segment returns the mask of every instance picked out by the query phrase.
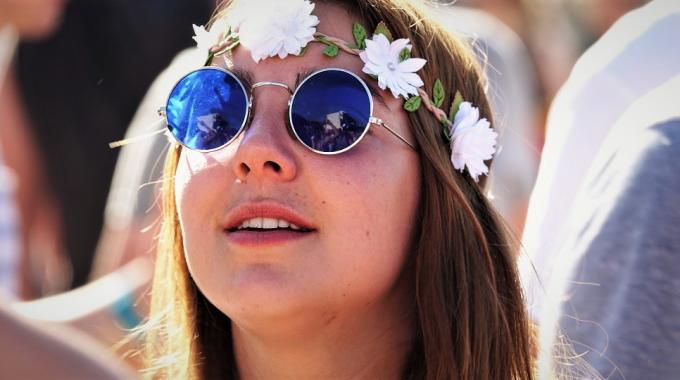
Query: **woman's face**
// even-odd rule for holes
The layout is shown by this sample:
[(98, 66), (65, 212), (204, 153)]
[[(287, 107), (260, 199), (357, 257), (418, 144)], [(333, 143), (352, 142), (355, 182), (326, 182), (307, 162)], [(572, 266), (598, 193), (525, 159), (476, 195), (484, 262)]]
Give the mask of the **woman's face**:
[[(307, 324), (313, 319), (329, 321), (341, 315), (351, 316), (403, 296), (404, 288), (399, 280), (407, 256), (419, 200), (420, 172), (417, 152), (381, 127), (374, 124), (362, 141), (352, 149), (339, 155), (325, 156), (310, 151), (289, 134), (286, 125), (288, 92), (280, 87), (267, 86), (254, 89), (253, 115), (249, 127), (238, 139), (222, 149), (207, 154), (182, 149), (175, 180), (176, 197), (187, 263), (192, 277), (204, 295), (235, 322), (245, 326), (263, 322), (271, 327), (295, 321)], [(297, 76), (301, 73), (328, 67), (347, 69), (364, 78), (367, 84), (376, 88), (383, 100), (374, 97), (374, 114), (410, 141), (414, 141), (401, 101), (378, 89), (375, 81), (368, 79), (361, 71), (363, 64), (358, 57), (342, 53), (335, 58), (324, 57), (322, 44), (311, 43), (303, 57), (269, 58), (256, 64), (243, 46), (233, 51), (233, 69), (249, 73), (254, 82), (277, 81), (294, 88)], [(352, 41), (351, 25), (354, 19), (343, 9), (317, 2), (314, 13), (320, 20), (317, 31)], [(242, 221), (258, 217), (278, 220), (278, 226), (294, 223), (307, 231), (301, 232), (284, 228), (267, 231), (234, 230)], [(212, 64), (225, 67), (224, 59), (218, 58)]]

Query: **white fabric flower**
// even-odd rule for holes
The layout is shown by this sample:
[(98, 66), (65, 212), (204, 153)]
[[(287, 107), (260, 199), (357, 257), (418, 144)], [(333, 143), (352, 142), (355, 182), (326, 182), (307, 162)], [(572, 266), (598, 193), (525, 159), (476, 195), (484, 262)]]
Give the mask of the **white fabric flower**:
[(304, 47), (313, 40), (319, 20), (317, 16), (311, 14), (315, 5), (306, 0), (277, 0), (276, 2), (268, 0), (246, 0), (234, 12), (230, 24), (238, 30), (240, 44), (249, 49), (253, 60), (257, 62), (268, 57), (278, 56), (283, 59), (290, 54), (299, 55)]
[(470, 102), (462, 102), (451, 127), (452, 135), (451, 147), (452, 151), (451, 160), (455, 169), (463, 172), (465, 165), (473, 179), (477, 182), (480, 174), (488, 174), (489, 169), (483, 161), (491, 159), (495, 151), (495, 146), (497, 137), (497, 133), (491, 129), (489, 121), (485, 118), (479, 119), (479, 109), (472, 106)]
[(408, 98), (409, 94), (418, 95), (418, 88), (424, 85), (423, 81), (416, 72), (422, 68), (425, 64), (427, 60), (420, 58), (408, 58), (400, 63), (400, 54), (405, 47), (409, 52), (412, 48), (408, 39), (398, 39), (390, 43), (386, 36), (382, 34), (375, 34), (372, 39), (365, 39), (366, 49), (360, 53), (360, 57), (365, 64), (363, 68), (364, 73), (377, 76), (379, 86), (382, 90), (389, 88), (395, 98), (401, 96)]
[(206, 30), (204, 26), (198, 26), (193, 24), (194, 35), (193, 39), (196, 41), (198, 49), (204, 52), (205, 55), (208, 55), (210, 48), (219, 43), (227, 29), (226, 23), (222, 20), (218, 20), (210, 27), (210, 31)]

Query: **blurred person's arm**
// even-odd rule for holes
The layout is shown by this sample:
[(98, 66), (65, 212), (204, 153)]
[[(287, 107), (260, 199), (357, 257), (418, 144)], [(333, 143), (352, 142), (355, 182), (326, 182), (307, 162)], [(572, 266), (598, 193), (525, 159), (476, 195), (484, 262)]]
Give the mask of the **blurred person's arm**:
[(79, 333), (63, 327), (50, 327), (27, 321), (14, 314), (0, 303), (0, 362), (0, 378), (15, 379), (132, 379), (136, 376), (127, 369), (98, 345)]
[[(28, 319), (75, 328), (93, 338), (106, 348), (114, 349), (121, 357), (139, 350), (138, 341), (128, 340), (122, 347), (118, 347), (134, 327), (146, 317), (148, 308), (148, 284), (152, 276), (151, 264), (147, 258), (138, 258), (116, 271), (86, 285), (68, 292), (34, 301), (13, 303), (11, 307), (14, 312)], [(126, 358), (129, 364), (135, 367), (139, 366), (139, 357), (131, 356)]]

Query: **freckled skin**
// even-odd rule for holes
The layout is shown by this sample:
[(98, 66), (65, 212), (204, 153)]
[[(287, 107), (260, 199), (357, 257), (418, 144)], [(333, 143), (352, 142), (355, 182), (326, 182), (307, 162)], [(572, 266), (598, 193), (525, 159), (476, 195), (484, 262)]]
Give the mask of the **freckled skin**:
[[(417, 153), (384, 129), (375, 125), (354, 149), (336, 156), (323, 156), (310, 151), (288, 134), (284, 117), (289, 97), (283, 89), (267, 86), (254, 90), (254, 111), (250, 126), (236, 141), (217, 151), (206, 154), (183, 149), (176, 174), (176, 196), (187, 262), (193, 279), (208, 299), (238, 325), (247, 329), (280, 329), (328, 325), (364, 313), (367, 309), (402, 302), (403, 288), (396, 291), (412, 234), (419, 195), (420, 172)], [(261, 249), (246, 249), (230, 243), (223, 229), (225, 215), (239, 203), (258, 198), (273, 200), (292, 208), (315, 226), (316, 231), (305, 238)], [(322, 55), (323, 45), (312, 43), (303, 57), (271, 58), (255, 64), (245, 47), (235, 48), (232, 68), (250, 72), (255, 81), (279, 81), (293, 88), (298, 74), (312, 68), (338, 67), (350, 70), (365, 78), (361, 71), (363, 64), (358, 57), (341, 53), (333, 60)], [(352, 42), (351, 26), (354, 20), (343, 10), (317, 2), (314, 13), (321, 21), (317, 30)], [(374, 114), (410, 141), (414, 141), (405, 112), (401, 108), (402, 101), (382, 91), (387, 106), (374, 101)], [(214, 65), (224, 65), (223, 59), (216, 59)], [(281, 170), (276, 171), (270, 162), (276, 163)], [(243, 172), (244, 165), (251, 170)]]

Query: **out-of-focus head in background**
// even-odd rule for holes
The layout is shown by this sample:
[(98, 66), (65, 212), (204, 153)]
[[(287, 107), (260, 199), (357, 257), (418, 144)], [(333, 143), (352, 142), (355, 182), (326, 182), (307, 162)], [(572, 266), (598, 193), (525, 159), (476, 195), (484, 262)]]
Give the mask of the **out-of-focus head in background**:
[(609, 27), (623, 15), (631, 10), (641, 6), (649, 2), (648, 0), (565, 0), (570, 10), (582, 23), (583, 31), (591, 34), (592, 38), (591, 43), (598, 39)]
[(10, 24), (17, 30), (22, 39), (38, 39), (43, 38), (50, 34), (59, 26), (65, 4), (67, 0), (0, 0), (0, 26)]

